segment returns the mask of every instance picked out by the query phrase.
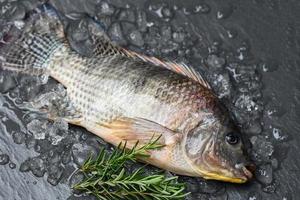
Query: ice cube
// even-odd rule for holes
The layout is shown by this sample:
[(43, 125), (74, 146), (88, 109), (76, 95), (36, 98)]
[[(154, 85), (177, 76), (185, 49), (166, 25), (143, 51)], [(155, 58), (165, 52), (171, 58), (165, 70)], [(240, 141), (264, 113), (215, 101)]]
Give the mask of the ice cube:
[(34, 138), (39, 140), (44, 139), (46, 138), (46, 134), (48, 131), (48, 123), (46, 122), (48, 121), (35, 119), (33, 120), (28, 124), (27, 123), (27, 128), (30, 133), (32, 133), (32, 134)]
[(67, 135), (68, 131), (68, 124), (65, 120), (61, 119), (59, 119), (55, 121), (50, 129), (49, 133), (49, 137), (52, 144), (55, 145), (59, 144)]

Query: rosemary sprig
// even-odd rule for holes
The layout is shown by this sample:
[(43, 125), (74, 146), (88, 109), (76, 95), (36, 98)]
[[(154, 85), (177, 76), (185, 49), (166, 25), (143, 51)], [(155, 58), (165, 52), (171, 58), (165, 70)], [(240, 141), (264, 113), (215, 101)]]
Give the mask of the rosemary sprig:
[(149, 156), (148, 151), (157, 149), (163, 147), (157, 143), (159, 139), (153, 140), (139, 148), (138, 143), (130, 150), (126, 150), (126, 144), (120, 144), (117, 149), (116, 148), (110, 156), (103, 148), (95, 160), (90, 156), (83, 165), (80, 170), (85, 176), (84, 180), (73, 186), (73, 189), (81, 191), (95, 196), (100, 200), (115, 200), (126, 199), (131, 200), (135, 199), (138, 200), (142, 199), (149, 200), (160, 200), (183, 199), (188, 193), (184, 193), (185, 185), (177, 182), (177, 177), (166, 177), (162, 174), (145, 175), (143, 167), (138, 169), (132, 174), (126, 173), (125, 164), (129, 161), (136, 162), (137, 158), (145, 157)]

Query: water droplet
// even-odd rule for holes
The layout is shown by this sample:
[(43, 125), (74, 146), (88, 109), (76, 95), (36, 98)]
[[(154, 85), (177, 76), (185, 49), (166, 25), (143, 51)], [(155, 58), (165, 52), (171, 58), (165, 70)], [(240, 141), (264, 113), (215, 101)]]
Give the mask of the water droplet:
[(13, 132), (12, 135), (13, 139), (16, 144), (22, 144), (25, 140), (25, 135), (21, 132), (17, 131), (19, 132)]
[(173, 16), (174, 15), (171, 9), (167, 7), (164, 7), (162, 10), (162, 14), (164, 17), (165, 18), (171, 19)]
[(199, 12), (203, 14), (206, 14), (210, 12), (210, 6), (209, 8), (208, 4), (203, 3), (203, 4), (195, 6), (194, 11), (192, 12), (196, 13), (200, 13)]
[(88, 135), (84, 133), (82, 133), (81, 137), (80, 137), (82, 141), (85, 141), (87, 139)]
[(41, 144), (40, 146), (37, 142), (35, 146), (34, 145), (34, 150), (39, 153), (41, 153), (42, 147), (41, 149)]
[(192, 11), (188, 8), (183, 8), (183, 13), (186, 15), (190, 15)]
[(276, 190), (276, 186), (273, 184), (269, 185), (267, 185), (267, 186), (263, 188), (263, 191), (267, 193), (274, 193)]
[(257, 200), (256, 196), (250, 196), (248, 200)]
[(226, 62), (224, 58), (220, 57), (216, 56), (218, 55), (211, 54), (213, 55), (209, 55), (207, 59), (207, 63), (209, 66), (210, 67), (215, 68), (213, 69), (218, 69), (222, 68), (225, 64), (225, 62)]
[(237, 36), (237, 31), (233, 29), (228, 29), (226, 30), (228, 38), (233, 39)]
[(11, 169), (15, 169), (16, 168), (16, 164), (11, 162), (10, 164), (9, 162), (9, 166)]
[(6, 154), (0, 154), (0, 165), (5, 165), (10, 162), (8, 161), (10, 160), (8, 155)]
[(269, 164), (260, 166), (259, 167), (255, 172), (257, 180), (266, 185), (270, 184), (272, 182), (273, 178), (273, 173), (272, 166)]
[(219, 11), (217, 13), (217, 19), (222, 19), (223, 17), (223, 13)]
[(21, 162), (20, 169), (19, 167), (20, 172), (26, 172), (30, 171), (30, 165), (29, 160), (24, 161), (22, 164)]
[(134, 30), (130, 33), (129, 34), (129, 42), (134, 45), (140, 47), (142, 47), (144, 44), (143, 36), (142, 36), (141, 32), (138, 31), (138, 30)]
[(147, 27), (150, 27), (154, 26), (154, 22), (147, 22)]
[(227, 18), (232, 14), (233, 10), (232, 6), (228, 5), (228, 6), (221, 8), (217, 13), (217, 19), (225, 19)]
[(273, 128), (272, 133), (274, 138), (279, 141), (285, 140), (287, 137), (288, 136), (283, 135), (280, 129), (276, 128)]
[(262, 71), (265, 72), (273, 72), (277, 70), (279, 66), (278, 65), (276, 61), (274, 61), (268, 60), (270, 61), (266, 61), (266, 62), (261, 64)]
[(185, 34), (182, 32), (174, 32), (172, 35), (174, 41), (178, 43), (179, 43), (183, 42), (185, 38)]
[(100, 7), (100, 15), (107, 15), (109, 16), (113, 14), (115, 10), (115, 8), (111, 5), (104, 1), (105, 2), (101, 2)]

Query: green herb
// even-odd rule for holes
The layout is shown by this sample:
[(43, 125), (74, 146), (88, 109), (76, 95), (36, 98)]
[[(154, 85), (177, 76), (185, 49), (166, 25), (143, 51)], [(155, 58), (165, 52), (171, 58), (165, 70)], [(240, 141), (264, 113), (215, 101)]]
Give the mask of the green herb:
[(139, 148), (138, 143), (129, 151), (126, 150), (126, 142), (124, 145), (120, 144), (117, 149), (116, 148), (110, 156), (103, 148), (95, 160), (90, 156), (83, 165), (80, 170), (85, 176), (83, 181), (73, 186), (75, 190), (83, 191), (88, 194), (92, 194), (101, 200), (128, 199), (132, 200), (135, 199), (139, 200), (142, 199), (148, 200), (149, 199), (160, 200), (183, 199), (188, 193), (184, 193), (185, 185), (177, 182), (177, 177), (166, 177), (162, 174), (146, 175), (141, 167), (132, 174), (126, 173), (125, 164), (129, 161), (135, 162), (138, 158), (149, 156), (148, 151), (154, 150), (163, 147), (157, 143), (158, 140), (152, 140), (147, 144), (140, 147)]

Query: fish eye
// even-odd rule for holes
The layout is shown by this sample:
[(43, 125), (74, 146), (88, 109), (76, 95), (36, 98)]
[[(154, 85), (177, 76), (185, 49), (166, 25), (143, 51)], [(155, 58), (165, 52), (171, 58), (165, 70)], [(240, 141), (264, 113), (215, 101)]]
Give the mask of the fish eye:
[(226, 134), (225, 138), (227, 143), (231, 145), (235, 145), (239, 143), (240, 139), (239, 135), (237, 133), (233, 132), (230, 132)]

